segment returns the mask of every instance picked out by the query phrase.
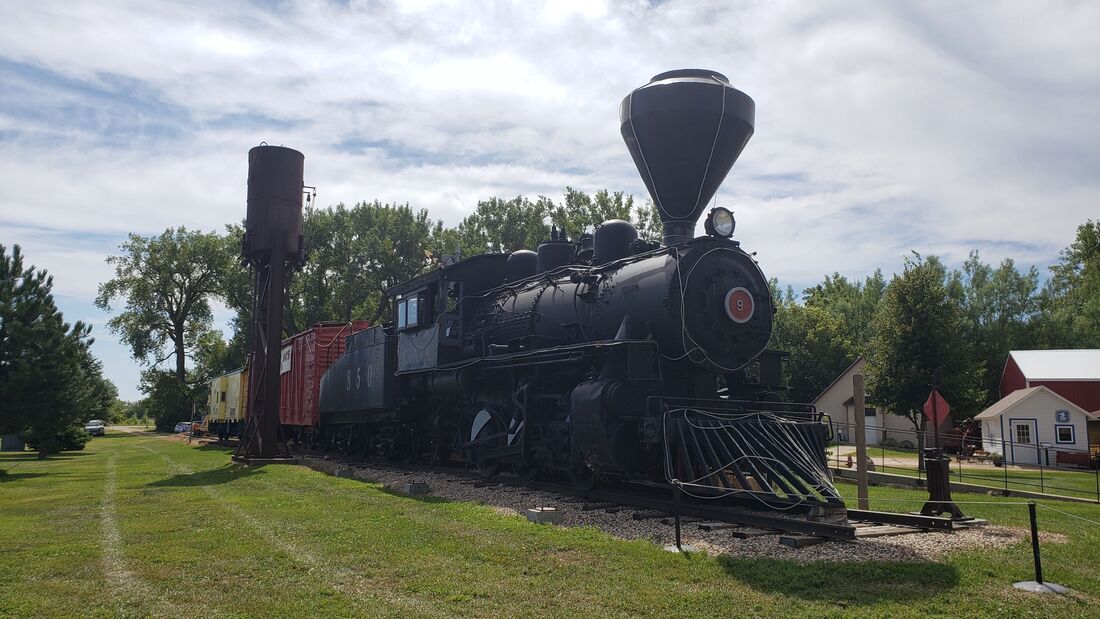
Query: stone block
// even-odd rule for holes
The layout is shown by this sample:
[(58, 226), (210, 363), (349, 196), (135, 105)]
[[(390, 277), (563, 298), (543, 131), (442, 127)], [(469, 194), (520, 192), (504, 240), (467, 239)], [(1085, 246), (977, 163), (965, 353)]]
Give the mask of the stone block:
[(553, 507), (535, 507), (527, 510), (527, 517), (528, 521), (543, 524), (561, 524), (564, 518), (564, 514)]

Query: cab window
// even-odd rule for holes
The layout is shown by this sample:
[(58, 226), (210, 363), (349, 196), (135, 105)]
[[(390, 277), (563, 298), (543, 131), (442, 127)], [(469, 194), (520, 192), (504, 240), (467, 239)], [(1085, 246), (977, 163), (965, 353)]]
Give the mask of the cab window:
[(395, 319), (396, 325), (398, 330), (416, 327), (419, 323), (419, 315), (420, 305), (418, 296), (411, 296), (407, 298), (399, 299), (396, 303), (395, 314)]

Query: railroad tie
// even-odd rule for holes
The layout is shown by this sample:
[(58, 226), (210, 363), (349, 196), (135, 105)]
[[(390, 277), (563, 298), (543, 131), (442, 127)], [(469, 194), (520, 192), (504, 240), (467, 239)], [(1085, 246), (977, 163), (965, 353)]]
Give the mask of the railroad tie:
[(792, 548), (800, 548), (825, 542), (830, 540), (828, 538), (808, 535), (802, 535), (786, 534), (779, 537), (779, 543)]

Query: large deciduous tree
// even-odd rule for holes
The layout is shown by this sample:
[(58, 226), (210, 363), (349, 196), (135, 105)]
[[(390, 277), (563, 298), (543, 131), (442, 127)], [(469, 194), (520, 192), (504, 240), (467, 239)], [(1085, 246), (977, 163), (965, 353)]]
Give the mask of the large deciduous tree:
[(923, 426), (923, 404), (935, 385), (952, 406), (956, 418), (972, 415), (984, 400), (980, 369), (973, 364), (964, 313), (956, 301), (948, 294), (945, 268), (934, 256), (924, 260), (916, 253), (906, 259), (902, 273), (893, 277), (876, 314), (868, 362), (869, 399), (893, 413), (908, 418), (918, 432)]
[[(827, 277), (819, 284), (803, 291), (806, 307), (820, 309), (840, 321), (840, 330), (849, 341), (853, 352), (851, 362), (855, 356), (866, 354), (873, 330), (872, 326), (875, 314), (886, 289), (886, 282), (880, 270), (876, 270), (872, 275), (865, 278), (863, 282), (849, 280), (837, 272)], [(840, 367), (837, 373), (846, 367)]]
[(788, 352), (790, 356), (787, 366), (788, 374), (788, 399), (799, 402), (812, 402), (851, 362), (854, 354), (850, 335), (844, 331), (844, 324), (838, 316), (821, 307), (798, 304), (792, 290), (788, 289), (776, 295), (776, 312), (770, 347)]
[(1036, 324), (1039, 318), (1038, 272), (1035, 266), (1023, 273), (1018, 271), (1012, 259), (1005, 259), (995, 268), (982, 262), (978, 251), (972, 251), (962, 270), (952, 273), (950, 287), (958, 290), (953, 294), (959, 299), (966, 321), (967, 341), (972, 342), (973, 363), (984, 373), (984, 389), (987, 396), (984, 404), (991, 404), (997, 399), (1001, 369), (1010, 350), (1032, 348), (1036, 342)]
[(129, 346), (134, 357), (153, 367), (174, 356), (176, 379), (186, 381), (186, 358), (200, 336), (212, 327), (211, 300), (223, 294), (222, 278), (229, 264), (224, 238), (215, 233), (205, 233), (180, 227), (168, 229), (157, 237), (143, 237), (132, 233), (120, 247), (121, 254), (107, 257), (107, 262), (115, 268), (115, 277), (100, 285), (96, 305), (106, 311), (111, 311), (114, 299), (123, 299), (125, 308), (108, 322), (109, 328)]

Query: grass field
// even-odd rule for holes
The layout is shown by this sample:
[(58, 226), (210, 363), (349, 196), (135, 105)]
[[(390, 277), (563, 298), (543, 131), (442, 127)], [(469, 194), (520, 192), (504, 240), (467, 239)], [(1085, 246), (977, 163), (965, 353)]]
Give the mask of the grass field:
[[(596, 530), (543, 527), (476, 505), (399, 497), (373, 485), (286, 465), (245, 468), (229, 464), (225, 450), (195, 447), (161, 437), (113, 433), (90, 441), (86, 450), (37, 462), (30, 454), (0, 454), (0, 533), (0, 616), (641, 616), (1100, 616), (1100, 527), (1048, 510), (1040, 510), (1041, 529), (1065, 534), (1070, 542), (1043, 544), (1046, 578), (1076, 590), (1071, 597), (1027, 595), (1011, 589), (1011, 582), (1032, 578), (1030, 547), (1025, 541), (1003, 550), (958, 552), (941, 562), (796, 563), (667, 553), (647, 542), (617, 540)], [(1026, 527), (1026, 507), (977, 495), (958, 495), (995, 504), (963, 506), (969, 512), (1009, 526)], [(872, 488), (872, 508), (900, 511), (918, 507), (923, 496), (912, 490)], [(1100, 506), (1052, 503), (1055, 508), (1100, 521)]]
[[(997, 489), (1007, 489), (1053, 494), (1097, 500), (1100, 496), (1099, 478), (1095, 470), (1050, 469), (1024, 468), (1017, 466), (1000, 467), (963, 461), (959, 477), (960, 464), (953, 456), (950, 468), (952, 481), (981, 485)], [(917, 466), (917, 452), (871, 446), (867, 446), (868, 457), (874, 462), (877, 471), (914, 477), (918, 477)], [(845, 467), (849, 451), (854, 452), (854, 447), (842, 445), (838, 464), (836, 444), (830, 446), (830, 466)]]

